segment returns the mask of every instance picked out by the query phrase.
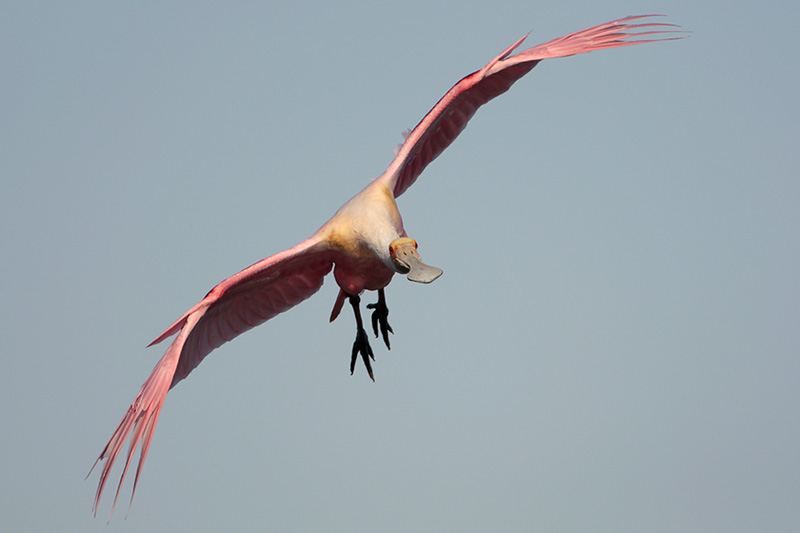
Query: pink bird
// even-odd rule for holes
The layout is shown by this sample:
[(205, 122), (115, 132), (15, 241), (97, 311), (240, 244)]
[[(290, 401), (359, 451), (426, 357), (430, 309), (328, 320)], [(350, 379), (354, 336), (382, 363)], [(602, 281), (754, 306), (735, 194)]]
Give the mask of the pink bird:
[(262, 260), (221, 282), (153, 341), (151, 346), (177, 334), (146, 381), (93, 466), (105, 459), (94, 502), (95, 515), (112, 467), (126, 440), (131, 439), (112, 508), (112, 515), (135, 449), (142, 444), (131, 497), (132, 501), (160, 412), (168, 391), (186, 377), (210, 352), (244, 332), (295, 306), (319, 290), (325, 276), (332, 270), (340, 290), (329, 320), (335, 320), (347, 299), (354, 310), (357, 333), (351, 352), (350, 369), (352, 375), (359, 355), (374, 382), (370, 360), (375, 358), (360, 313), (360, 294), (366, 290), (378, 291), (378, 302), (366, 306), (372, 310), (372, 328), (377, 338), (379, 331), (388, 349), (390, 328), (384, 290), (396, 273), (407, 275), (409, 280), (422, 283), (434, 282), (443, 271), (423, 263), (417, 250), (417, 243), (407, 235), (395, 200), (409, 188), (426, 167), (453, 142), (479, 107), (503, 93), (544, 59), (563, 57), (608, 48), (681, 38), (673, 24), (649, 22), (630, 23), (648, 15), (627, 17), (569, 34), (512, 55), (528, 35), (521, 37), (481, 69), (466, 76), (453, 86), (406, 137), (386, 171), (346, 203), (311, 237), (291, 248)]

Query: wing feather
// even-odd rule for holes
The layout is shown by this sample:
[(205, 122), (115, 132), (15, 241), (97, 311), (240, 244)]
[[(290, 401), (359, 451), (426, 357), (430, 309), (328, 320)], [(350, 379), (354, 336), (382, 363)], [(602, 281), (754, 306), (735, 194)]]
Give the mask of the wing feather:
[[(649, 22), (632, 24), (628, 22), (655, 15), (641, 15), (628, 17), (592, 27), (557, 38), (515, 54), (510, 55), (525, 39), (527, 35), (518, 40), (480, 70), (463, 78), (448, 91), (407, 136), (389, 167), (379, 179), (384, 181), (394, 192), (395, 197), (399, 197), (413, 184), (424, 169), (454, 141), (480, 107), (508, 90), (516, 81), (529, 72), (543, 59), (562, 57), (604, 49), (657, 41), (683, 38), (673, 28), (678, 27), (672, 24)], [(652, 38), (640, 39), (644, 36), (655, 36)], [(639, 40), (627, 40), (633, 37)]]
[(132, 501), (160, 412), (168, 391), (184, 378), (213, 350), (244, 332), (291, 308), (318, 291), (333, 263), (333, 253), (319, 237), (315, 236), (292, 248), (258, 262), (215, 286), (203, 299), (163, 332), (151, 345), (162, 341), (174, 334), (179, 333), (145, 382), (120, 423), (93, 466), (104, 460), (94, 504), (95, 514), (113, 465), (127, 439), (129, 444), (111, 512), (113, 514), (121, 488), (137, 446), (142, 443), (131, 497)]

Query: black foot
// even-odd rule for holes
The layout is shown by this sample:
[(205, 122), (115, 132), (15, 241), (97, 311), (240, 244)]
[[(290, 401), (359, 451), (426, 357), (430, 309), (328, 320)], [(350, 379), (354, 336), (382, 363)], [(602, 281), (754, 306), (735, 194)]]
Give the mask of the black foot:
[(352, 350), (351, 363), (350, 365), (351, 375), (353, 375), (358, 355), (360, 354), (367, 370), (370, 378), (375, 381), (372, 368), (371, 367), (370, 359), (374, 360), (374, 355), (368, 340), (368, 336), (365, 330), (360, 326), (357, 331), (357, 335)]
[(388, 322), (388, 316), (389, 312), (385, 300), (384, 290), (380, 288), (378, 302), (366, 305), (367, 309), (372, 309), (373, 313), (371, 318), (373, 330), (376, 338), (378, 337), (378, 330), (380, 326), (381, 335), (388, 349), (391, 349), (388, 333), (394, 333)]

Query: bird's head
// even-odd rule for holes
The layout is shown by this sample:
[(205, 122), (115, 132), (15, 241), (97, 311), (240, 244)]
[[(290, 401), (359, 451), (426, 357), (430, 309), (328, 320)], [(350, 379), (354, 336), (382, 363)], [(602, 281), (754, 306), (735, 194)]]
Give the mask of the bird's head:
[(396, 271), (402, 274), (407, 274), (407, 278), (411, 281), (423, 283), (431, 283), (441, 276), (443, 272), (441, 269), (424, 264), (417, 250), (418, 246), (415, 240), (407, 237), (401, 237), (391, 242), (389, 246), (389, 252), (393, 264)]

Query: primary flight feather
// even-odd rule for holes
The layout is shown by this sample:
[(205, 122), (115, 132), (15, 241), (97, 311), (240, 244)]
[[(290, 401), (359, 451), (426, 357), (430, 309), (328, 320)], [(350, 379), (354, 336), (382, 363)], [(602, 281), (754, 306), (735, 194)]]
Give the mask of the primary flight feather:
[(346, 203), (310, 238), (289, 249), (262, 260), (221, 282), (152, 342), (151, 346), (177, 335), (144, 384), (92, 468), (105, 459), (94, 501), (95, 514), (114, 462), (129, 439), (124, 465), (112, 507), (112, 515), (124, 480), (137, 447), (141, 445), (131, 497), (132, 501), (158, 418), (168, 391), (188, 375), (213, 350), (244, 332), (295, 306), (319, 290), (326, 275), (332, 270), (340, 290), (331, 315), (331, 321), (337, 317), (347, 299), (356, 317), (357, 335), (351, 351), (350, 370), (352, 375), (359, 356), (374, 381), (370, 359), (375, 360), (360, 314), (360, 294), (365, 290), (378, 291), (378, 302), (370, 305), (374, 334), (381, 335), (388, 348), (390, 328), (384, 290), (396, 273), (405, 274), (412, 281), (430, 283), (443, 274), (441, 270), (423, 263), (417, 251), (417, 243), (407, 236), (395, 200), (411, 186), (427, 165), (451, 144), (482, 105), (503, 93), (544, 59), (562, 57), (603, 49), (682, 38), (675, 25), (649, 21), (633, 22), (651, 15), (628, 17), (575, 32), (513, 54), (528, 35), (515, 42), (481, 69), (464, 77), (449, 90), (406, 137), (386, 171)]

